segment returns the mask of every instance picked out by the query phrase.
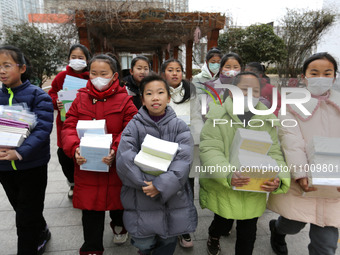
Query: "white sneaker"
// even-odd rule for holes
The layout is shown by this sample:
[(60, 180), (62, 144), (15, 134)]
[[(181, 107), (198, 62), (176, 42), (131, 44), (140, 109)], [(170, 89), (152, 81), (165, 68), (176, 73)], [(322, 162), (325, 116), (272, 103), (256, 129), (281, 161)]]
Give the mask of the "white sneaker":
[(127, 241), (128, 237), (128, 233), (124, 227), (120, 226), (114, 226), (113, 229), (114, 236), (113, 241), (114, 243), (120, 245), (118, 244), (123, 244)]

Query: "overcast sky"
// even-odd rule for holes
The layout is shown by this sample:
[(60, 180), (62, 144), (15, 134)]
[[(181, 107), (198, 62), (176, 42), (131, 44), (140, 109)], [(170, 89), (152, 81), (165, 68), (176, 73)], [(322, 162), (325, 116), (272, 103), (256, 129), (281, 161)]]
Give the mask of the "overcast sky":
[(277, 25), (276, 21), (280, 20), (286, 14), (286, 8), (293, 9), (320, 9), (322, 6), (323, 0), (189, 0), (189, 11), (214, 12), (221, 12), (231, 16), (233, 21), (234, 25), (245, 26), (257, 23), (268, 23), (274, 21)]

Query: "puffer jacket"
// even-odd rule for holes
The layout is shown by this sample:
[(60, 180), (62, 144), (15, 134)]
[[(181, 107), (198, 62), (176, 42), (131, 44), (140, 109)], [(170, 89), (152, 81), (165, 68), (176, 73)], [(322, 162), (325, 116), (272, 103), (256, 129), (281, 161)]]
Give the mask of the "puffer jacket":
[(64, 123), (61, 119), (60, 112), (58, 109), (57, 102), (58, 96), (58, 92), (63, 89), (64, 79), (65, 81), (66, 75), (88, 80), (89, 78), (89, 73), (90, 72), (86, 71), (82, 73), (76, 73), (70, 66), (66, 66), (66, 70), (61, 72), (57, 74), (53, 81), (52, 80), (51, 88), (48, 92), (52, 99), (53, 105), (55, 110), (57, 110), (56, 124), (57, 130), (57, 146), (62, 149), (61, 132)]
[[(62, 132), (62, 143), (65, 154), (71, 158), (74, 158), (75, 152), (79, 145), (80, 141), (77, 134), (76, 127), (78, 120), (106, 119), (107, 134), (112, 134), (112, 149), (116, 152), (119, 144), (121, 133), (128, 123), (137, 112), (137, 108), (133, 105), (131, 97), (127, 95), (125, 88), (119, 86), (119, 80), (117, 79), (108, 90), (101, 92), (97, 91), (89, 79), (86, 88), (80, 89), (78, 94), (71, 107), (67, 113)], [(120, 198), (121, 182), (117, 174), (115, 161), (107, 172), (97, 172), (80, 170), (79, 164), (75, 164), (75, 170), (74, 177), (75, 183), (73, 199), (73, 206), (80, 209), (101, 211), (122, 209)]]
[[(321, 197), (306, 197), (313, 196), (314, 191), (308, 192), (307, 196), (303, 196), (303, 191), (295, 180), (300, 178), (309, 177), (308, 172), (308, 168), (303, 167), (309, 165), (306, 152), (306, 146), (314, 136), (329, 137), (340, 137), (340, 93), (334, 90), (330, 90), (329, 94), (324, 98), (311, 98), (309, 102), (302, 104), (312, 115), (309, 116), (304, 114), (294, 105), (288, 105), (286, 115), (279, 114), (280, 121), (291, 120), (286, 123), (292, 123), (291, 119), (297, 122), (297, 127), (281, 127), (279, 130), (279, 136), (288, 166), (291, 168), (291, 173), (292, 179), (291, 188), (287, 193), (269, 197), (268, 204), (268, 208), (277, 213), (289, 219), (315, 224), (322, 227), (329, 226), (340, 228), (340, 218), (339, 214), (340, 208), (340, 194), (335, 187), (319, 188), (328, 190), (331, 193), (329, 198)], [(295, 97), (294, 92), (288, 95), (289, 100)], [(296, 98), (302, 97), (298, 92)]]
[(203, 84), (215, 78), (216, 77), (216, 73), (213, 77), (211, 74), (209, 70), (206, 62), (205, 62), (201, 69), (201, 72), (193, 77), (192, 79), (192, 83), (194, 84), (197, 89), (197, 94), (206, 94), (206, 92), (199, 88), (207, 89), (206, 88)]
[[(228, 171), (227, 167), (225, 171), (206, 172), (203, 167), (230, 166), (229, 157), (231, 145), (237, 129), (244, 128), (268, 132), (273, 142), (268, 153), (269, 156), (276, 160), (278, 166), (285, 166), (283, 155), (278, 142), (278, 137), (276, 127), (278, 122), (273, 120), (274, 126), (272, 128), (272, 122), (268, 119), (276, 119), (275, 114), (267, 115), (255, 115), (251, 118), (253, 127), (249, 126), (244, 127), (238, 116), (233, 114), (233, 103), (231, 97), (228, 97), (223, 105), (210, 104), (210, 109), (207, 115), (208, 118), (201, 132), (200, 155), (201, 162), (203, 166), (200, 177), (200, 203), (202, 208), (207, 208), (217, 214), (225, 218), (241, 220), (250, 219), (261, 216), (266, 208), (266, 193), (249, 192), (233, 190), (230, 184), (230, 179), (232, 175), (232, 171)], [(279, 188), (272, 193), (285, 193), (289, 188), (290, 179), (288, 172), (281, 172), (279, 175), (281, 182)], [(214, 126), (214, 119), (228, 120), (227, 124)], [(259, 110), (266, 110), (266, 108), (260, 101), (255, 108)], [(256, 127), (261, 125), (263, 121), (263, 127)], [(234, 124), (230, 127), (231, 120)]]
[[(165, 238), (195, 231), (197, 224), (197, 214), (196, 209), (193, 203), (193, 198), (188, 179), (189, 172), (193, 157), (193, 140), (188, 127), (185, 122), (177, 118), (175, 112), (168, 106), (166, 109), (166, 114), (162, 119), (157, 122), (153, 121), (148, 114), (146, 108), (143, 106), (126, 127), (122, 134), (117, 154), (117, 172), (122, 181), (123, 185), (121, 193), (121, 199), (124, 209), (124, 226), (133, 237), (142, 238), (156, 235)], [(169, 167), (167, 172), (157, 176), (146, 174), (140, 170), (140, 168), (134, 164), (134, 159), (140, 150), (142, 142), (147, 134), (169, 141), (179, 143), (180, 148)], [(156, 197), (152, 198), (146, 195), (141, 188), (145, 185), (144, 181), (152, 181), (153, 185), (161, 192)]]
[(50, 136), (53, 126), (53, 106), (52, 101), (48, 94), (40, 88), (32, 84), (27, 80), (19, 86), (14, 88), (8, 88), (3, 84), (0, 93), (0, 105), (4, 105), (24, 103), (29, 107), (30, 111), (34, 112), (37, 118), (37, 124), (26, 139), (24, 141), (20, 147), (16, 148), (16, 151), (22, 156), (23, 160), (7, 161), (0, 161), (0, 171), (23, 170), (42, 166), (48, 163), (50, 158)]

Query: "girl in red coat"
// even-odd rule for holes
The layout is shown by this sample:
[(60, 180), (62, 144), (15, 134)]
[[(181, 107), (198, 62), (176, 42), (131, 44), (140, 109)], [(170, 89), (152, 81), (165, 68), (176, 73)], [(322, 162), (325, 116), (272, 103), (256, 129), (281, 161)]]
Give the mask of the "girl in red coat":
[[(115, 234), (119, 234), (127, 240), (127, 234), (122, 221), (123, 208), (120, 199), (120, 193), (122, 184), (116, 172), (116, 167), (115, 156), (120, 139), (121, 133), (125, 127), (137, 112), (137, 110), (132, 101), (132, 97), (128, 96), (125, 88), (119, 86), (119, 82), (116, 61), (107, 55), (97, 55), (89, 62), (90, 74), (90, 79), (87, 84), (86, 88), (80, 89), (75, 100), (66, 115), (66, 120), (62, 132), (62, 139), (63, 149), (68, 157), (72, 157), (76, 160), (74, 177), (75, 183), (73, 201), (74, 208), (82, 209), (82, 217), (84, 238), (84, 242), (80, 250), (80, 255), (97, 254), (103, 254), (104, 249), (103, 244), (103, 238), (105, 211), (110, 210), (110, 216), (112, 220), (110, 224)], [(85, 163), (86, 159), (80, 155), (79, 148), (80, 141), (77, 135), (76, 127), (78, 120), (95, 120), (105, 119), (106, 123), (107, 133), (112, 134), (112, 145), (110, 154), (102, 159), (103, 162), (110, 166), (109, 172), (97, 172), (80, 170), (79, 165)]]
[(90, 58), (89, 50), (83, 45), (79, 44), (74, 44), (70, 48), (68, 56), (69, 64), (66, 68), (66, 70), (59, 73), (52, 82), (52, 86), (48, 93), (51, 97), (53, 102), (54, 108), (58, 113), (56, 120), (57, 134), (57, 141), (58, 151), (57, 151), (59, 162), (70, 186), (70, 189), (68, 193), (68, 197), (72, 198), (73, 194), (74, 180), (74, 168), (73, 159), (66, 156), (62, 148), (61, 131), (63, 126), (63, 122), (61, 119), (60, 112), (64, 107), (62, 102), (58, 100), (58, 92), (63, 89), (63, 86), (66, 75), (70, 75), (71, 76), (88, 80), (89, 78), (89, 74), (87, 68), (87, 64)]

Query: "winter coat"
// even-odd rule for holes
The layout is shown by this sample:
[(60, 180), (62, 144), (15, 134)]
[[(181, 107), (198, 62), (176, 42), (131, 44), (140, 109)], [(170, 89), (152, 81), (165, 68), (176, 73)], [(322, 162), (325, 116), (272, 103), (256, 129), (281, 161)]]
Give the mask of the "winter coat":
[[(249, 192), (233, 190), (231, 184), (232, 171), (229, 171), (228, 166), (230, 166), (229, 157), (231, 146), (236, 130), (244, 127), (238, 116), (233, 114), (233, 105), (232, 100), (229, 96), (223, 105), (210, 104), (210, 110), (207, 115), (208, 118), (201, 132), (200, 155), (202, 166), (200, 180), (200, 203), (202, 208), (206, 208), (223, 217), (229, 219), (235, 219), (239, 220), (250, 219), (261, 216), (266, 208), (266, 193)], [(273, 143), (268, 153), (269, 156), (276, 160), (278, 165), (286, 166), (285, 164), (278, 140), (277, 132), (276, 128), (278, 121), (273, 121), (275, 126), (272, 128), (272, 121), (267, 121), (267, 119), (275, 119), (275, 114), (265, 116), (263, 115), (255, 115), (251, 118), (252, 122), (252, 126), (261, 126), (261, 120), (264, 126), (256, 128), (248, 125), (244, 128), (255, 130), (266, 131), (270, 134)], [(281, 172), (279, 176), (282, 182), (277, 190), (273, 192), (275, 194), (287, 192), (289, 188), (289, 173)], [(225, 171), (213, 172), (205, 172), (204, 167), (209, 167), (226, 166)], [(214, 119), (220, 119), (227, 120), (228, 124), (218, 125), (214, 125)], [(263, 110), (268, 109), (260, 101), (255, 108), (259, 110)], [(229, 124), (233, 121), (232, 128)]]
[[(117, 79), (108, 90), (101, 92), (97, 91), (89, 80), (86, 87), (79, 90), (79, 92), (71, 107), (67, 113), (62, 132), (62, 139), (63, 149), (68, 157), (74, 158), (75, 152), (79, 145), (80, 141), (77, 135), (76, 127), (78, 120), (106, 119), (107, 134), (112, 134), (112, 148), (116, 153), (120, 139), (121, 133), (127, 124), (137, 112), (136, 108), (133, 104), (131, 97), (127, 95), (125, 88), (119, 87), (119, 80)], [(75, 183), (73, 199), (73, 204), (75, 208), (100, 211), (122, 209), (120, 198), (121, 182), (116, 172), (116, 164), (114, 162), (107, 173), (80, 170), (79, 165), (75, 163), (75, 170), (74, 177)]]
[[(21, 146), (15, 149), (21, 156), (22, 160), (9, 161), (5, 160), (0, 160), (0, 171), (10, 171), (14, 169), (21, 170), (30, 169), (45, 165), (49, 162), (50, 156), (50, 136), (53, 126), (53, 107), (51, 98), (40, 88), (32, 84), (27, 80), (19, 86), (14, 88), (8, 88), (3, 84), (0, 93), (0, 105), (9, 105), (11, 95), (13, 95), (12, 104), (25, 103), (32, 112), (34, 112), (37, 118), (37, 124), (31, 132), (29, 136), (25, 139)], [(12, 167), (14, 163), (15, 168)]]
[(123, 79), (125, 83), (125, 87), (127, 91), (128, 95), (132, 96), (133, 98), (133, 102), (138, 110), (143, 105), (141, 100), (140, 89), (133, 78), (133, 77), (131, 74), (127, 76), (123, 78)]
[(181, 116), (189, 116), (190, 124), (190, 130), (192, 135), (194, 139), (194, 145), (199, 144), (199, 138), (201, 130), (203, 126), (203, 122), (201, 112), (201, 105), (197, 96), (198, 95), (191, 96), (191, 99), (179, 104), (174, 102), (180, 102), (184, 96), (184, 91), (182, 83), (175, 89), (171, 87), (170, 88), (171, 99), (169, 104), (175, 112), (178, 117), (181, 118)]
[[(278, 195), (270, 197), (268, 203), (268, 208), (289, 219), (315, 224), (322, 227), (327, 226), (340, 227), (340, 218), (339, 214), (340, 208), (340, 199), (316, 198), (302, 196), (302, 190), (295, 180), (301, 178), (308, 177), (306, 169), (297, 167), (301, 165), (308, 165), (307, 155), (305, 151), (306, 145), (314, 136), (333, 137), (340, 137), (340, 93), (330, 89), (329, 97), (324, 100), (320, 100), (313, 98), (308, 102), (302, 105), (313, 115), (308, 116), (303, 114), (295, 105), (288, 105), (286, 116), (279, 115), (281, 121), (288, 119), (297, 121), (297, 127), (281, 127), (279, 130), (279, 136), (288, 166), (295, 166), (296, 170), (292, 167), (291, 172), (292, 179), (291, 188), (287, 194)], [(294, 92), (287, 97), (294, 98)], [(338, 192), (334, 186), (332, 192)], [(292, 123), (292, 121), (287, 121), (287, 123)], [(298, 93), (297, 97), (301, 97)]]
[[(153, 121), (148, 114), (146, 108), (143, 106), (130, 122), (123, 132), (117, 154), (117, 171), (123, 183), (121, 198), (124, 209), (124, 225), (128, 232), (134, 237), (140, 238), (158, 235), (163, 238), (165, 238), (195, 231), (197, 224), (197, 214), (196, 209), (193, 203), (193, 197), (188, 180), (189, 171), (193, 158), (193, 140), (188, 127), (183, 121), (176, 117), (175, 112), (168, 106), (166, 109), (166, 114), (162, 119), (157, 122)], [(139, 167), (134, 164), (134, 158), (140, 150), (142, 142), (147, 134), (169, 141), (179, 143), (180, 148), (169, 167), (168, 171), (158, 176), (149, 175), (141, 171)], [(145, 185), (144, 181), (151, 181), (160, 193), (156, 197), (152, 198), (146, 195), (141, 188)]]
[(79, 74), (74, 71), (71, 67), (67, 66), (65, 71), (63, 71), (57, 74), (53, 81), (52, 80), (51, 89), (47, 93), (51, 96), (54, 108), (58, 113), (56, 118), (57, 136), (57, 145), (60, 149), (62, 147), (61, 138), (61, 131), (64, 123), (61, 119), (60, 112), (58, 109), (57, 102), (58, 96), (58, 92), (63, 89), (63, 86), (66, 75), (67, 75), (88, 80), (89, 78), (89, 72), (87, 71)]
[(213, 77), (210, 72), (210, 71), (206, 62), (205, 62), (202, 68), (201, 67), (201, 72), (193, 77), (192, 82), (195, 86), (197, 89), (197, 94), (206, 94), (206, 92), (199, 88), (207, 89), (206, 88), (203, 84), (215, 78), (216, 77), (216, 73)]

